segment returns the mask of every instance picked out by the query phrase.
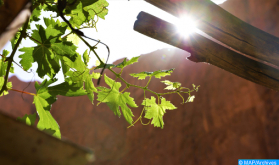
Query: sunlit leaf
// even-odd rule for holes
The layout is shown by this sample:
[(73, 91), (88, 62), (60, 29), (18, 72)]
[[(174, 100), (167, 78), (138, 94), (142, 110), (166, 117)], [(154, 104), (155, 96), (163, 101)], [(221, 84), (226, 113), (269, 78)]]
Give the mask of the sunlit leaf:
[(110, 89), (104, 87), (102, 88), (97, 88), (101, 90), (99, 91), (98, 92), (98, 98), (97, 100), (101, 102), (106, 103), (109, 107), (114, 113), (116, 115), (120, 117), (121, 116), (120, 107), (123, 115), (128, 123), (131, 124), (133, 121), (132, 117), (134, 116), (131, 110), (127, 105), (128, 105), (131, 107), (137, 107), (136, 103), (135, 103), (133, 98), (129, 96), (131, 94), (127, 92), (123, 93), (119, 92), (119, 88), (121, 87), (121, 83), (117, 82), (116, 82), (105, 75), (104, 74), (104, 78), (107, 85), (109, 85)]
[(123, 68), (134, 63), (138, 62), (138, 59), (140, 56), (136, 57), (133, 57), (131, 60), (127, 61), (126, 58), (123, 60), (124, 61), (120, 63), (115, 66), (115, 67), (119, 68)]
[(140, 80), (145, 79), (147, 77), (152, 76), (150, 77), (155, 76), (153, 77), (158, 78), (161, 79), (159, 78), (164, 77), (170, 75), (171, 75), (172, 71), (173, 73), (174, 68), (167, 70), (161, 70), (153, 72), (146, 72), (134, 73), (130, 74), (130, 75), (139, 79)]
[(163, 89), (170, 90), (175, 90), (181, 87), (181, 83), (177, 82), (172, 82), (168, 80), (163, 80), (165, 81), (160, 81), (168, 86), (165, 88)]
[(159, 127), (163, 128), (164, 126), (163, 117), (166, 112), (166, 110), (172, 110), (177, 108), (169, 101), (166, 101), (165, 98), (161, 98), (160, 100), (160, 104), (157, 104), (156, 102), (156, 98), (152, 96), (151, 99), (145, 98), (147, 99), (143, 100), (142, 105), (146, 106), (145, 107), (146, 112), (145, 114), (145, 118), (150, 119), (152, 119), (151, 125), (152, 123), (155, 127)]

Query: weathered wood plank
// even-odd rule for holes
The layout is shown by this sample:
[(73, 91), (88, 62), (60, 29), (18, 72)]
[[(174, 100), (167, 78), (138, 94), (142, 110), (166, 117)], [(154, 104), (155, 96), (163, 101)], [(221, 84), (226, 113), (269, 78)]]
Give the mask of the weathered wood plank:
[(12, 38), (17, 31), (23, 24), (29, 16), (31, 14), (29, 9), (31, 5), (31, 1), (29, 0), (4, 0), (4, 5), (1, 6), (0, 9), (0, 51), (4, 45)]
[(89, 150), (78, 146), (66, 141), (62, 141), (47, 134), (36, 129), (19, 122), (5, 115), (1, 114), (0, 115), (0, 164), (7, 165), (24, 165), (22, 164), (34, 165), (82, 165), (86, 164), (94, 159), (92, 152)]
[(147, 2), (175, 16), (179, 17), (183, 13), (191, 15), (197, 22), (197, 27), (204, 32), (210, 36), (231, 47), (236, 50), (253, 57), (270, 63), (279, 66), (279, 38), (265, 32), (245, 22), (234, 16), (209, 0), (144, 0)]
[(191, 55), (188, 59), (195, 62), (206, 62), (228, 71), (239, 76), (251, 81), (270, 88), (279, 91), (279, 75), (277, 69), (249, 58), (227, 48), (208, 39), (197, 33), (192, 33), (188, 38), (184, 38), (179, 34), (178, 34), (175, 26), (165, 21), (144, 12), (141, 12), (138, 16), (136, 21), (134, 25), (134, 30), (139, 32), (150, 37), (172, 45), (187, 51), (191, 53)]

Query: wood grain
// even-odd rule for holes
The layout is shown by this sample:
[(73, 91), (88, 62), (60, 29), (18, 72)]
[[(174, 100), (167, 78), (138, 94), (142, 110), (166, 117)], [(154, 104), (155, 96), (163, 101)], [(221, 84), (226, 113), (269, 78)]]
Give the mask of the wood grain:
[(14, 35), (27, 19), (30, 15), (31, 0), (4, 0), (4, 5), (1, 6), (0, 9), (0, 51), (2, 48)]
[(0, 113), (0, 160), (1, 164), (10, 165), (20, 164), (37, 165), (49, 165), (53, 164), (58, 165), (84, 165), (93, 160), (94, 156), (90, 150), (83, 148), (66, 141), (62, 141), (36, 129), (19, 122), (5, 115)]
[(147, 2), (173, 15), (178, 17), (184, 13), (189, 15), (193, 17), (197, 22), (197, 27), (204, 32), (210, 36), (216, 39), (232, 48), (255, 58), (268, 62), (277, 66), (279, 66), (279, 38), (278, 38), (255, 27), (241, 20), (220, 7), (209, 0), (144, 0)]

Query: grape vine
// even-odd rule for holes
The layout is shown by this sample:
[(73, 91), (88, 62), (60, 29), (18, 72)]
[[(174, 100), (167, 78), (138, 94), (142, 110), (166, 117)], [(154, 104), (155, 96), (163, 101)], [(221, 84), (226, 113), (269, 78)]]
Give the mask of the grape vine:
[[(177, 108), (170, 102), (162, 96), (170, 94), (177, 94), (182, 98), (182, 103), (193, 102), (194, 97), (191, 93), (198, 90), (199, 86), (193, 85), (192, 89), (184, 87), (178, 82), (173, 82), (166, 80), (162, 81), (167, 87), (164, 89), (169, 91), (165, 93), (158, 93), (148, 88), (152, 78), (160, 79), (163, 77), (171, 75), (174, 69), (135, 73), (129, 75), (142, 80), (148, 77), (148, 83), (144, 86), (139, 86), (129, 83), (121, 77), (124, 68), (137, 62), (140, 57), (134, 57), (129, 60), (125, 59), (120, 63), (116, 65), (103, 62), (95, 50), (100, 42), (110, 50), (108, 46), (98, 40), (91, 39), (98, 42), (93, 47), (82, 37), (89, 38), (80, 30), (86, 28), (95, 28), (99, 18), (104, 19), (108, 12), (107, 8), (109, 4), (106, 0), (32, 0), (32, 14), (25, 24), (19, 30), (11, 41), (13, 49), (11, 53), (6, 50), (3, 50), (0, 61), (0, 96), (7, 95), (9, 91), (13, 91), (31, 95), (34, 97), (34, 102), (39, 118), (37, 128), (47, 132), (56, 137), (61, 139), (60, 127), (50, 112), (51, 106), (57, 99), (58, 95), (66, 96), (70, 97), (87, 95), (92, 104), (97, 93), (98, 105), (105, 102), (114, 114), (120, 117), (122, 114), (131, 127), (137, 122), (143, 118), (147, 118), (155, 127), (164, 127), (163, 117), (167, 110), (173, 110)], [(38, 64), (37, 73), (40, 77), (46, 79), (41, 83), (35, 82), (36, 93), (30, 93), (12, 88), (12, 83), (8, 81), (9, 73), (14, 73), (13, 63), (19, 65), (24, 71), (28, 71), (34, 62)], [(140, 88), (144, 93), (144, 97), (141, 105), (137, 105), (134, 100), (126, 90), (131, 87)], [(31, 40), (37, 45), (33, 47), (25, 47), (18, 50), (23, 53), (19, 56), (21, 59), (19, 64), (15, 63), (13, 59), (15, 54), (21, 42), (26, 38)], [(57, 14), (54, 18), (43, 18), (45, 26), (36, 24), (36, 28), (32, 30), (30, 24), (40, 20), (41, 11), (51, 11)], [(34, 125), (37, 117), (36, 114), (29, 114), (17, 119), (29, 125)], [(99, 65), (90, 69), (88, 65), (91, 53), (95, 55), (99, 61)], [(81, 56), (77, 51), (77, 43), (81, 39), (88, 47)], [(141, 115), (134, 121), (133, 119), (134, 115), (131, 109), (139, 106), (143, 107)], [(62, 70), (64, 77), (64, 82), (57, 85), (52, 85), (57, 79), (56, 74)], [(102, 77), (109, 88), (101, 86), (95, 86), (92, 79), (101, 79)], [(114, 80), (102, 73), (105, 68), (117, 76)], [(145, 96), (145, 92), (150, 92), (154, 95), (149, 98)], [(126, 86), (123, 90), (119, 91), (121, 85), (120, 81)], [(114, 69), (115, 67), (121, 69), (118, 74)], [(188, 94), (186, 102), (182, 94)], [(98, 69), (102, 69), (101, 73), (94, 71)], [(58, 17), (62, 18), (63, 22), (59, 21)], [(68, 16), (68, 21), (64, 16)]]

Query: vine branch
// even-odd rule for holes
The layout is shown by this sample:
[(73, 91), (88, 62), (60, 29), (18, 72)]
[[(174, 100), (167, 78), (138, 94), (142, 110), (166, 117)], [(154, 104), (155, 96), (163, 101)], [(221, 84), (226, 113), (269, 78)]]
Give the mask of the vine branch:
[(23, 27), (23, 30), (22, 30), (19, 38), (15, 45), (15, 46), (10, 56), (6, 58), (6, 60), (8, 63), (6, 73), (4, 80), (4, 83), (0, 91), (0, 95), (5, 91), (7, 91), (8, 90), (7, 85), (10, 69), (11, 68), (14, 56), (18, 48), (20, 43), (21, 43), (23, 36), (25, 36), (26, 32), (29, 22), (29, 18), (28, 18), (25, 23)]

